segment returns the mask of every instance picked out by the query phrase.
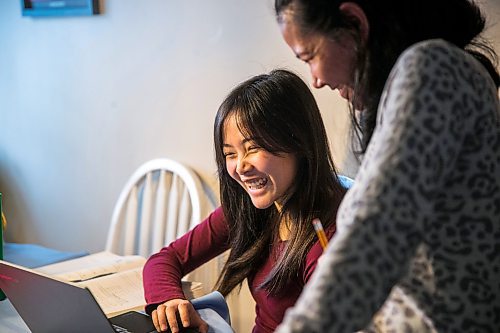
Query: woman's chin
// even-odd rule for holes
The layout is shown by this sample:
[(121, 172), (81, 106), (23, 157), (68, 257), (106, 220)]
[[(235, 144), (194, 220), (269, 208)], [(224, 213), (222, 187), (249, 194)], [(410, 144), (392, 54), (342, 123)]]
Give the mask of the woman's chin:
[(358, 98), (356, 102), (353, 99), (353, 89), (346, 86), (343, 86), (336, 89), (338, 90), (340, 96), (348, 102), (352, 104), (352, 105), (355, 110), (362, 111), (364, 108), (361, 102)]
[(350, 102), (351, 102), (352, 96), (352, 89), (345, 86), (340, 87), (342, 88), (338, 88), (339, 93), (341, 97)]

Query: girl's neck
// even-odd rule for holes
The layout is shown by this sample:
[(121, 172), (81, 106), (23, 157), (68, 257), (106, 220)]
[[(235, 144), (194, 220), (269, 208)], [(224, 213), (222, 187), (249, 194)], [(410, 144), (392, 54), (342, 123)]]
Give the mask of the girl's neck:
[(279, 238), (281, 241), (285, 241), (289, 239), (289, 237), (291, 229), (291, 224), (289, 218), (285, 217), (283, 217), (279, 223)]

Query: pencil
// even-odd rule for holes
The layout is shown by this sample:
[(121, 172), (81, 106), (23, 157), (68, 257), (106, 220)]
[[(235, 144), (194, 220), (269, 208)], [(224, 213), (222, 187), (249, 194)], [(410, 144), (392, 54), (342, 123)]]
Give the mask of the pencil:
[(323, 250), (325, 250), (328, 244), (328, 240), (327, 238), (321, 222), (318, 218), (316, 218), (312, 220), (312, 223), (317, 235)]

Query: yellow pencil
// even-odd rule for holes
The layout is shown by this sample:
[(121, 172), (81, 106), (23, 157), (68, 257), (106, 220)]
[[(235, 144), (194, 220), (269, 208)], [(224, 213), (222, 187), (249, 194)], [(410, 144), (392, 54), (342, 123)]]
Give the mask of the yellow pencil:
[(316, 218), (312, 220), (312, 223), (317, 235), (323, 250), (325, 250), (328, 244), (328, 240), (325, 232), (322, 225), (321, 221), (317, 218)]

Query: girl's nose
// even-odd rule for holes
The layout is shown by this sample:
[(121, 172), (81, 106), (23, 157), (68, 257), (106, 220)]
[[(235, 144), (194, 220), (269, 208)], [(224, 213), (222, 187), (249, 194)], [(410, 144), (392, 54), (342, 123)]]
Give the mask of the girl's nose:
[(238, 159), (238, 162), (236, 168), (236, 172), (241, 175), (248, 171), (251, 167), (251, 166), (246, 159), (245, 155), (244, 157)]

